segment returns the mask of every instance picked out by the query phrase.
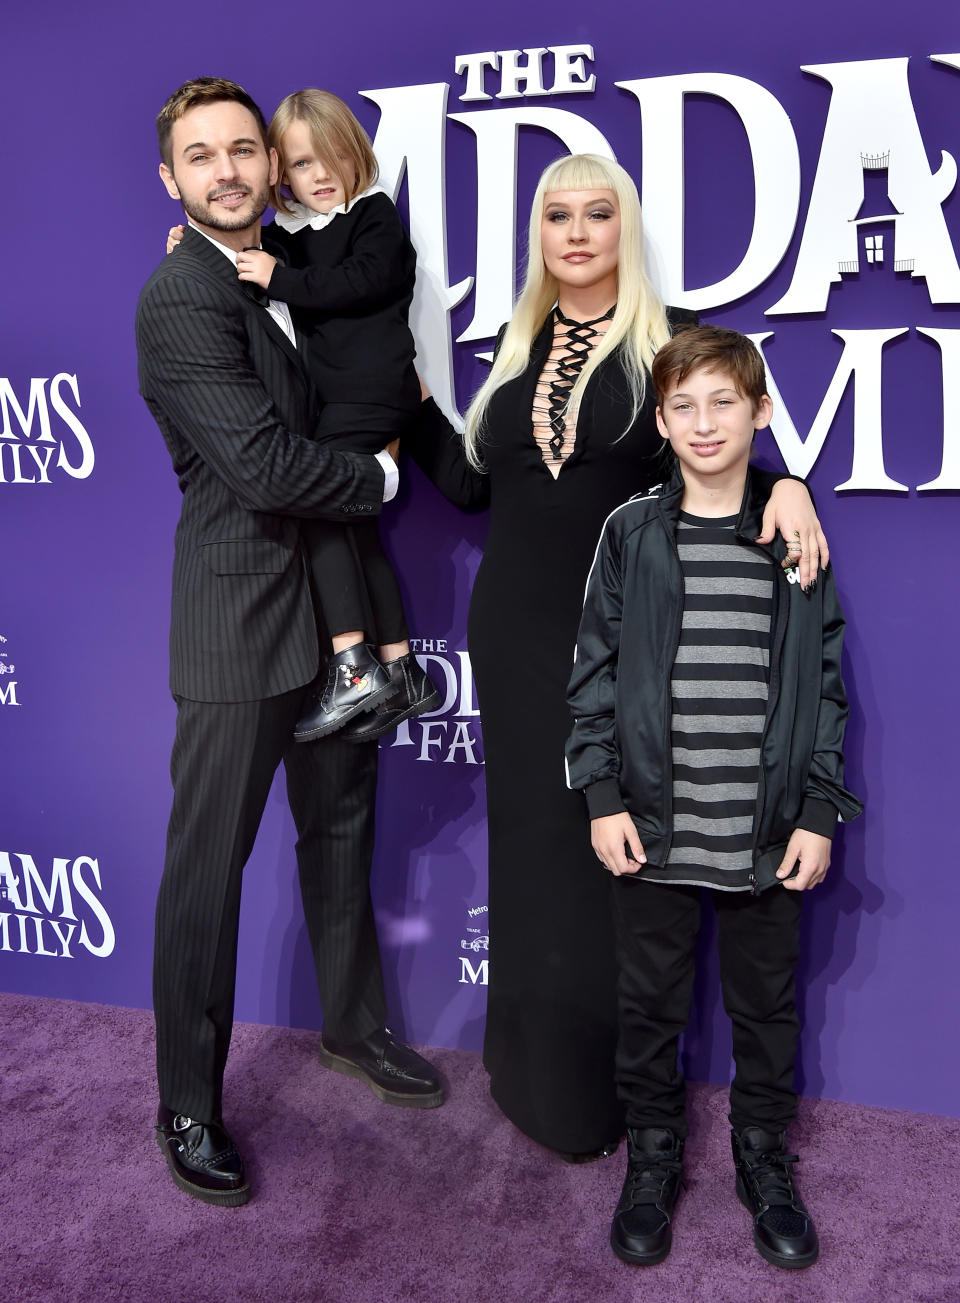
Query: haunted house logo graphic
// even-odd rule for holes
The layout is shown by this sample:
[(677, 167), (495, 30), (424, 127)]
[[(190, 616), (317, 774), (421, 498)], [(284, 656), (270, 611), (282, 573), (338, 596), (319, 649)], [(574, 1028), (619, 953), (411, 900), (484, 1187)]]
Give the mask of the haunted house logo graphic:
[(860, 159), (863, 176), (863, 201), (856, 216), (849, 220), (857, 231), (857, 257), (838, 261), (840, 276), (858, 274), (862, 267), (879, 269), (892, 263), (894, 274), (914, 274), (917, 258), (900, 256), (896, 240), (896, 222), (905, 215), (893, 205), (889, 195), (889, 173), (890, 151), (877, 155), (862, 154)]

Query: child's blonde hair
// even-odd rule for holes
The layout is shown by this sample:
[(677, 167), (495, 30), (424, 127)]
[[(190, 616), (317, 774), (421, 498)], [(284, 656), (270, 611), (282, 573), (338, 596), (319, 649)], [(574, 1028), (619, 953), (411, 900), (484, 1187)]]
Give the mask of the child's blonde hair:
[(354, 197), (376, 183), (379, 175), (378, 165), (368, 136), (346, 104), (334, 93), (314, 88), (309, 88), (288, 95), (281, 101), (271, 120), (268, 131), (270, 145), (277, 151), (279, 158), (278, 183), (271, 189), (271, 202), (277, 211), (289, 213), (291, 197), (283, 179), (288, 168), (281, 141), (292, 122), (301, 121), (307, 125), (316, 154), (338, 179), (344, 191), (347, 208)]
[(640, 204), (635, 184), (625, 170), (615, 162), (597, 155), (583, 154), (563, 157), (546, 168), (539, 181), (530, 214), (526, 279), (490, 374), (475, 396), (466, 415), (464, 439), (467, 458), (477, 469), (483, 469), (481, 449), (484, 422), (489, 402), (498, 388), (521, 374), (529, 363), (532, 344), (558, 297), (559, 283), (545, 268), (541, 245), (541, 224), (545, 197), (548, 191), (610, 189), (616, 195), (621, 225), (618, 264), (618, 287), (616, 309), (609, 328), (594, 349), (569, 394), (566, 409), (573, 416), (587, 384), (604, 360), (619, 349), (630, 391), (632, 413), (627, 429), (643, 406), (648, 374), (656, 351), (670, 338), (664, 305), (644, 271), (643, 232)]

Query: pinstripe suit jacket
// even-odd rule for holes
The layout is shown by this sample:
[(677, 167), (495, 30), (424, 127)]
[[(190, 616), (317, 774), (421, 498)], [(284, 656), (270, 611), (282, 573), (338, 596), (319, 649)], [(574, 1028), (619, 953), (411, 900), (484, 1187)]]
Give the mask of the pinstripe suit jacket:
[(314, 517), (345, 521), (380, 512), (384, 473), (373, 457), (328, 450), (309, 439), (318, 409), (298, 351), (238, 278), (226, 257), (203, 236), (188, 226), (180, 247), (165, 259), (141, 292), (136, 318), (140, 390), (166, 441), (184, 499), (175, 538), (170, 649), (172, 693), (197, 701), (224, 702), (264, 699), (302, 686), (316, 675), (319, 659), (316, 619), (300, 536), (300, 520)]

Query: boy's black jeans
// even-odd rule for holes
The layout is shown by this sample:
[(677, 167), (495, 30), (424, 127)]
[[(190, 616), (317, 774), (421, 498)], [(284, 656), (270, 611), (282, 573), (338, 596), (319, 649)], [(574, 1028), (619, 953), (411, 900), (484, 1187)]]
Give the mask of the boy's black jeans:
[[(688, 1022), (694, 975), (694, 950), (699, 929), (703, 888), (653, 883), (619, 877), (612, 882), (617, 937), (619, 1034), (616, 1065), (618, 1095), (625, 1104), (628, 1127), (664, 1127), (686, 1136), (685, 1085), (678, 1066), (678, 1041)], [(796, 1011), (794, 974), (798, 956), (802, 894), (774, 885), (757, 897), (747, 892), (709, 891), (718, 917), (718, 944), (723, 1003), (732, 1024), (735, 1077), (730, 1090), (730, 1121), (736, 1130), (752, 1125), (774, 1130), (783, 1129), (797, 1113), (794, 1074), (799, 1025)]]

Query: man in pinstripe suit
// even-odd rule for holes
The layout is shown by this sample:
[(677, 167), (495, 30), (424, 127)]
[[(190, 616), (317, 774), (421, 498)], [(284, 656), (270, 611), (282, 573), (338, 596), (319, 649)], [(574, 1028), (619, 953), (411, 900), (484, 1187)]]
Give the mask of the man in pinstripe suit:
[(284, 762), (289, 800), (297, 828), (299, 878), (326, 1020), (319, 1054), (325, 1066), (362, 1079), (387, 1102), (428, 1108), (442, 1103), (442, 1088), (429, 1064), (390, 1035), (369, 890), (377, 745), (352, 745), (336, 738), (294, 747), (291, 735), (319, 661), (317, 618), (300, 541), (299, 520), (377, 513), (396, 488), (396, 469), (390, 457), (331, 452), (308, 438), (318, 411), (287, 308), (237, 280), (235, 253), (259, 243), (260, 220), (277, 167), (259, 108), (235, 83), (203, 77), (175, 91), (157, 119), (163, 182), (191, 219), (181, 245), (153, 274), (140, 296), (136, 322), (141, 392), (166, 441), (184, 498), (175, 540), (171, 636), (171, 688), (179, 711), (171, 764), (174, 796), (157, 910), (154, 982), (160, 1103), (156, 1136), (178, 1186), (204, 1201), (233, 1206), (250, 1198), (242, 1160), (221, 1122), (222, 1079), (232, 1027), (241, 878), (277, 765)]

